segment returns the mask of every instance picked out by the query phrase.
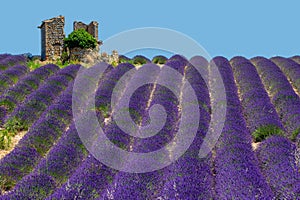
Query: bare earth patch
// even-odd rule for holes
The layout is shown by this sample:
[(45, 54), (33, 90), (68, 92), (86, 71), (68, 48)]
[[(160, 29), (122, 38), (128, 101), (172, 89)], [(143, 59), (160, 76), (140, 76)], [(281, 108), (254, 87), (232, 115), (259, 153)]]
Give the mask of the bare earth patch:
[(23, 132), (19, 132), (14, 138), (13, 136), (11, 146), (9, 149), (5, 150), (0, 150), (0, 160), (6, 155), (10, 153), (18, 143), (24, 136), (27, 132), (28, 131), (21, 131)]
[(256, 150), (258, 147), (260, 143), (261, 142), (254, 143), (253, 141), (252, 146), (253, 150)]

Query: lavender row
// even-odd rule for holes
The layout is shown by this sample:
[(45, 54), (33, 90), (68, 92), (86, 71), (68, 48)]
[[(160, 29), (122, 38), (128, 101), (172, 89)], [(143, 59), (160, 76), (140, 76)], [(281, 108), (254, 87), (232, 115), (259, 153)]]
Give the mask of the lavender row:
[[(209, 116), (208, 111), (206, 116), (201, 115), (200, 123), (198, 133), (194, 142), (184, 156), (178, 161), (172, 165), (158, 171), (139, 174), (131, 174), (123, 172), (119, 172), (115, 178), (109, 189), (100, 199), (108, 199), (112, 197), (116, 199), (147, 199), (162, 198), (169, 199), (175, 198), (176, 193), (178, 193), (178, 198), (187, 198), (188, 195), (191, 198), (212, 198), (211, 190), (212, 182), (212, 177), (209, 166), (197, 159), (198, 152), (200, 143), (197, 136), (204, 136), (203, 123), (206, 123), (206, 129)], [(178, 106), (179, 103), (175, 96), (164, 87), (157, 85), (154, 92), (153, 99), (150, 105), (159, 104), (163, 105), (167, 113), (172, 117), (171, 124), (168, 123), (168, 117), (166, 124), (168, 128), (163, 132), (164, 134), (159, 133), (153, 137), (141, 140), (135, 140), (133, 148), (139, 152), (147, 152), (155, 150), (171, 140), (176, 133), (176, 128), (178, 125), (180, 114)], [(166, 64), (184, 75), (185, 73), (194, 73), (191, 67), (185, 67), (187, 62), (177, 62), (174, 60), (167, 62)], [(203, 80), (197, 82), (197, 78), (194, 78), (192, 82), (191, 78), (192, 86), (196, 86), (203, 85)], [(180, 79), (177, 85), (180, 89), (183, 83)], [(147, 120), (147, 116), (144, 115), (144, 124)], [(166, 79), (171, 78), (162, 76), (160, 79)], [(176, 188), (174, 191), (174, 184), (176, 184)], [(208, 178), (203, 179), (203, 175)], [(199, 102), (203, 101), (202, 97)], [(192, 74), (188, 74), (189, 78)], [(198, 170), (193, 170), (199, 167)], [(204, 87), (202, 91), (205, 91)], [(186, 180), (187, 182), (181, 181)]]
[[(96, 92), (96, 98), (95, 105), (97, 117), (99, 122), (104, 128), (108, 127), (108, 129), (117, 129), (119, 133), (117, 138), (115, 134), (106, 134), (110, 141), (121, 148), (126, 149), (128, 143), (130, 139), (127, 134), (120, 130), (118, 130), (117, 126), (113, 119), (113, 113), (116, 111), (112, 108), (111, 104), (112, 94), (115, 87), (123, 76), (129, 72), (130, 72), (129, 76), (123, 80), (121, 91), (125, 91), (128, 84), (135, 72), (135, 68), (132, 64), (126, 63), (122, 63), (115, 68), (109, 71), (99, 84), (99, 88)], [(122, 97), (123, 93), (120, 95), (116, 101), (119, 102)], [(105, 117), (109, 121), (104, 122)]]
[(208, 69), (208, 63), (203, 57), (198, 57), (193, 60), (193, 63), (196, 67), (189, 63), (185, 69), (185, 78), (192, 87), (196, 94), (199, 106), (200, 116), (197, 133), (192, 143), (184, 154), (178, 160), (168, 167), (164, 175), (166, 180), (160, 192), (160, 196), (164, 199), (214, 199), (214, 178), (211, 169), (212, 159), (212, 155), (208, 154), (204, 159), (200, 159), (198, 154), (200, 149), (203, 144), (203, 139), (207, 132), (210, 121), (210, 102), (208, 89), (201, 72), (196, 71), (200, 69)]
[(40, 116), (47, 108), (68, 85), (70, 80), (74, 79), (79, 68), (79, 65), (71, 65), (61, 70), (60, 70), (48, 79), (47, 82), (40, 87), (35, 91), (28, 96), (25, 101), (21, 106), (17, 107), (7, 120), (4, 125), (7, 130), (14, 133), (19, 130), (25, 130), (29, 128), (35, 120), (39, 118)]
[(141, 65), (149, 63), (151, 63), (151, 61), (146, 57), (142, 55), (137, 55), (132, 58), (133, 64), (137, 65)]
[(1, 95), (10, 87), (17, 83), (19, 79), (23, 76), (28, 72), (28, 68), (24, 66), (20, 65), (16, 65), (6, 70), (1, 74), (0, 75), (0, 95)]
[[(168, 72), (164, 71), (164, 67), (170, 67), (176, 70), (183, 76), (185, 67), (187, 62), (186, 60), (179, 60), (175, 61), (167, 61), (165, 65), (162, 69), (157, 68), (158, 74), (151, 75), (156, 77), (157, 81), (156, 85), (152, 88), (148, 88), (148, 90), (142, 87), (137, 90), (132, 102), (129, 104), (137, 110), (140, 110), (142, 119), (141, 122), (141, 126), (145, 126), (150, 123), (158, 123), (156, 122), (150, 122), (149, 113), (151, 107), (157, 104), (163, 106), (167, 114), (166, 121), (162, 129), (155, 135), (151, 137), (145, 138), (134, 138), (134, 147), (133, 151), (140, 152), (150, 152), (155, 151), (161, 148), (173, 139), (175, 133), (177, 128), (177, 122), (180, 117), (179, 109), (178, 108), (180, 99), (175, 96), (170, 89), (165, 86), (158, 84), (161, 82), (168, 79), (172, 81), (173, 89), (179, 91), (180, 91), (183, 83), (183, 79), (177, 79), (174, 77), (169, 77)], [(148, 103), (150, 105), (144, 109), (144, 102)], [(154, 90), (152, 94), (152, 98), (150, 100), (150, 90)], [(143, 75), (147, 76), (147, 74)]]
[[(94, 65), (96, 66), (94, 66), (90, 68), (81, 68), (76, 80), (76, 88), (74, 88), (73, 93), (73, 104), (74, 112), (76, 112), (81, 113), (86, 111), (82, 110), (87, 108), (84, 107), (92, 103), (89, 101), (94, 101), (95, 104), (93, 109), (95, 109), (97, 113), (97, 115), (100, 110), (100, 105), (97, 104), (98, 100), (100, 97), (99, 92), (101, 91), (102, 87), (101, 85), (111, 78), (109, 74), (113, 71), (113, 67), (110, 65), (108, 65), (105, 71), (98, 77), (97, 75), (102, 66)], [(95, 87), (98, 87), (97, 91), (96, 89), (96, 94), (92, 93), (95, 91)], [(95, 96), (90, 96), (93, 95)]]
[[(144, 153), (156, 150), (166, 143), (173, 137), (172, 128), (175, 132), (174, 127), (178, 113), (178, 102), (172, 93), (166, 88), (160, 85), (159, 84), (159, 80), (158, 83), (145, 85), (137, 89), (132, 96), (129, 107), (137, 112), (138, 117), (133, 116), (133, 117), (140, 127), (150, 124), (149, 123), (149, 110), (154, 104), (160, 104), (165, 108), (168, 115), (164, 126), (161, 131), (154, 136), (147, 138), (140, 138), (134, 137), (129, 140), (132, 141), (130, 150), (135, 152)], [(99, 199), (109, 199), (111, 195), (115, 199), (146, 199), (150, 193), (158, 189), (158, 183), (163, 177), (157, 172), (153, 172), (138, 174), (120, 171), (116, 175), (113, 180), (109, 185), (106, 191), (104, 191)], [(146, 79), (152, 77), (158, 80), (161, 70), (158, 67), (153, 69), (154, 73), (150, 75), (142, 73), (140, 79)], [(130, 168), (133, 164), (129, 159), (125, 164), (126, 168)], [(135, 84), (135, 82), (130, 82), (128, 87)], [(153, 93), (153, 97), (149, 99), (151, 93)], [(150, 184), (154, 187), (149, 188)], [(143, 68), (138, 69), (143, 71)], [(149, 66), (143, 66), (146, 68)], [(177, 85), (179, 87), (181, 83)], [(151, 124), (156, 122), (150, 122)], [(143, 166), (143, 163), (139, 164)]]
[(165, 64), (168, 59), (167, 58), (167, 57), (160, 55), (158, 56), (156, 56), (152, 58), (151, 62), (155, 64)]
[[(35, 198), (37, 197), (43, 199), (52, 193), (56, 188), (61, 186), (75, 170), (86, 157), (88, 153), (83, 144), (78, 134), (74, 122), (67, 131), (65, 131), (61, 138), (54, 147), (52, 147), (50, 151), (45, 158), (43, 158), (31, 173), (26, 176), (20, 181), (18, 183), (13, 191), (10, 195), (11, 198)], [(80, 92), (80, 97), (85, 97), (88, 90), (89, 84), (93, 85), (94, 81), (90, 82), (92, 80), (82, 80), (78, 85), (85, 84), (84, 90), (79, 90), (82, 88), (77, 88), (77, 92)], [(91, 73), (95, 73), (94, 68), (84, 69), (84, 75), (84, 79), (91, 79)], [(70, 95), (72, 92), (72, 98), (77, 95), (73, 93), (71, 86), (68, 90)], [(35, 191), (31, 189), (36, 186), (42, 190)], [(69, 94), (67, 102), (68, 100), (70, 106), (71, 97)], [(109, 67), (106, 73), (112, 69)], [(71, 112), (71, 107), (69, 107), (69, 111)], [(44, 137), (39, 135), (39, 138)], [(102, 78), (98, 81), (101, 82)], [(41, 184), (40, 187), (37, 183)], [(30, 138), (28, 142), (31, 142)], [(64, 103), (66, 100), (64, 98)]]
[(243, 113), (249, 129), (255, 141), (258, 142), (263, 140), (270, 135), (277, 134), (284, 134), (284, 128), (277, 114), (273, 104), (272, 104), (256, 70), (252, 63), (245, 58), (241, 57), (236, 57), (230, 60), (233, 69), (234, 75), (240, 95), (241, 103), (243, 109)]
[[(58, 97), (57, 101), (50, 106), (43, 114), (40, 119), (36, 121), (28, 132), (19, 142), (12, 152), (7, 155), (0, 161), (0, 165), (1, 171), (0, 170), (1, 184), (2, 182), (1, 188), (6, 188), (8, 184), (11, 187), (18, 181), (23, 177), (30, 172), (37, 163), (47, 152), (60, 137), (61, 135), (69, 125), (72, 119), (72, 98), (73, 82), (71, 82), (67, 89)], [(19, 161), (20, 155), (21, 150), (26, 151), (32, 151), (32, 154), (28, 157), (34, 162), (27, 162), (23, 163)], [(15, 172), (15, 176), (11, 176), (11, 172)]]
[(252, 150), (251, 141), (251, 136), (246, 126), (246, 124), (243, 118), (242, 109), (239, 100), (236, 86), (235, 86), (233, 73), (230, 64), (226, 58), (220, 57), (215, 57), (212, 61), (215, 63), (219, 70), (224, 81), (225, 90), (227, 98), (227, 109), (226, 118), (222, 133), (216, 146), (215, 170), (216, 176), (215, 182), (215, 187), (217, 199), (270, 199), (274, 196), (264, 177), (263, 177), (258, 166), (258, 162)]
[[(80, 164), (87, 156), (87, 152), (80, 139), (74, 125), (72, 125), (55, 146), (51, 150), (47, 156), (43, 158), (31, 173), (24, 177), (18, 182), (13, 190), (7, 195), (12, 199), (44, 199), (53, 192), (56, 188), (61, 186), (76, 169)], [(39, 190), (34, 190), (33, 188), (37, 188)]]
[[(135, 68), (134, 67), (133, 65), (128, 63), (122, 63), (112, 70), (109, 71), (103, 78), (96, 93), (95, 103), (95, 107), (97, 112), (97, 115), (99, 119), (101, 124), (103, 124), (104, 120), (104, 118), (108, 118), (111, 117), (111, 111), (112, 113), (111, 106), (111, 98), (113, 90), (117, 83), (124, 74), (129, 71)], [(126, 86), (126, 84), (123, 85)]]
[(262, 57), (257, 57), (250, 60), (255, 66), (259, 74), (266, 89), (269, 93), (272, 102), (275, 107), (278, 114), (283, 124), (287, 131), (287, 135), (290, 139), (294, 140), (298, 134), (300, 129), (300, 100), (298, 95), (294, 91), (291, 85), (284, 74), (276, 64), (270, 60)]
[(261, 143), (256, 151), (256, 155), (257, 155), (262, 172), (266, 178), (268, 183), (272, 189), (275, 195), (276, 199), (300, 199), (300, 175), (297, 167), (295, 158), (294, 154), (296, 147), (291, 141), (284, 137), (280, 136), (272, 136)]
[(91, 155), (89, 155), (76, 170), (73, 174), (63, 186), (55, 191), (52, 195), (50, 195), (47, 199), (51, 200), (70, 199), (95, 199), (99, 197), (101, 192), (106, 189), (106, 185), (112, 181), (113, 177), (116, 173), (116, 171), (109, 168), (97, 160)]
[[(75, 171), (64, 184), (48, 197), (48, 199), (72, 199), (76, 198), (81, 199), (94, 199), (100, 196), (103, 191), (108, 183), (112, 181), (114, 176), (118, 172), (104, 165), (99, 161), (94, 158), (90, 153), (88, 156)], [(117, 83), (117, 82), (125, 73), (134, 68), (133, 65), (124, 63), (119, 65), (115, 68), (108, 72), (101, 82), (100, 81), (99, 87), (96, 93), (96, 107), (101, 107), (102, 104), (110, 108), (110, 101), (113, 89)], [(110, 140), (120, 147), (126, 149), (129, 145), (129, 138), (123, 136), (126, 134), (121, 131), (113, 120), (110, 123), (106, 124), (101, 121), (105, 133)], [(111, 116), (112, 110), (106, 110), (105, 113), (97, 109), (97, 116), (101, 119), (107, 118), (107, 116), (102, 116), (105, 115)], [(93, 135), (93, 131), (91, 129), (90, 133)], [(88, 117), (88, 112), (84, 114)]]
[(277, 65), (286, 76), (287, 78), (299, 93), (300, 91), (300, 64), (299, 64), (291, 59), (277, 56), (270, 59), (273, 62)]
[(22, 65), (26, 63), (26, 58), (24, 56), (20, 55), (13, 55), (7, 54), (3, 54), (1, 55), (0, 66), (0, 75), (4, 69), (5, 70), (10, 67), (16, 65)]
[[(210, 168), (211, 157), (209, 156), (204, 160), (200, 160), (198, 157), (199, 150), (202, 144), (203, 137), (205, 136), (207, 130), (210, 117), (209, 100), (208, 90), (204, 81), (196, 68), (189, 63), (182, 57), (178, 55), (175, 55), (168, 60), (166, 64), (185, 76), (186, 81), (191, 85), (197, 96), (199, 106), (200, 116), (197, 133), (192, 143), (184, 154), (176, 162), (165, 168), (155, 172), (151, 172), (141, 175), (142, 178), (139, 179), (140, 185), (143, 185), (142, 190), (147, 199), (159, 198), (168, 199), (213, 199), (213, 177)], [(173, 108), (175, 112), (178, 116), (173, 121), (172, 125), (175, 129), (170, 129), (170, 131), (165, 133), (169, 139), (173, 139), (177, 131), (176, 128), (180, 124), (179, 117), (181, 116), (180, 109)], [(160, 104), (168, 103), (168, 98), (165, 98), (165, 102), (160, 93), (157, 93), (152, 103), (162, 103)], [(207, 68), (208, 64), (206, 60), (200, 59), (200, 64), (198, 61), (198, 68)], [(153, 140), (152, 143), (154, 146), (161, 140)], [(188, 83), (182, 82), (177, 84), (180, 87)], [(133, 184), (132, 184), (132, 189), (138, 186)], [(171, 96), (167, 93), (165, 93), (166, 97)], [(176, 106), (179, 102), (174, 101)], [(169, 151), (171, 157), (173, 152)], [(169, 105), (164, 108), (172, 107)], [(167, 79), (170, 77), (161, 77)], [(158, 91), (162, 89), (158, 87)]]
[(297, 63), (300, 64), (300, 56), (294, 56), (289, 58), (291, 59)]
[[(40, 84), (42, 84), (48, 77), (60, 69), (56, 65), (50, 64), (49, 64), (41, 67), (29, 73), (23, 78), (14, 86), (12, 87), (7, 91), (0, 97), (0, 105), (2, 105), (8, 113), (10, 113), (15, 109), (17, 105), (23, 102), (27, 96), (38, 88)], [(1, 120), (0, 123), (1, 125)]]
[[(90, 154), (88, 157), (70, 178), (66, 184), (55, 192), (50, 198), (51, 199), (71, 198), (88, 199), (92, 199), (96, 198), (105, 187), (108, 182), (111, 181), (116, 171), (109, 168), (103, 165)], [(126, 147), (129, 143), (129, 140), (124, 139), (121, 135), (125, 134), (118, 128), (116, 124), (112, 122), (104, 127), (106, 135), (113, 141), (117, 141), (118, 145)], [(108, 81), (115, 77), (120, 77), (127, 71), (133, 68), (133, 66), (128, 64), (124, 65), (121, 65), (127, 68), (117, 68), (113, 70), (109, 74), (111, 77), (106, 80)], [(104, 88), (104, 90), (100, 87), (96, 96), (99, 100), (102, 95), (108, 94), (106, 92), (110, 93), (113, 91), (107, 91), (113, 89), (113, 87), (108, 88)], [(101, 85), (103, 86), (107, 85), (105, 80)], [(109, 103), (105, 102), (101, 101), (101, 103)]]
[(9, 54), (0, 54), (0, 61), (12, 55)]

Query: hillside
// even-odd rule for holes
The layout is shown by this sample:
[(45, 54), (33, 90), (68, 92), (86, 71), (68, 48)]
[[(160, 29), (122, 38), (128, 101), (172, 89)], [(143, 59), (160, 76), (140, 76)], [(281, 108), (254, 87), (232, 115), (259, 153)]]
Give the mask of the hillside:
[[(168, 58), (157, 56), (151, 60), (142, 56), (136, 56), (133, 60), (121, 55), (118, 66), (109, 65), (98, 80), (92, 79), (98, 68), (93, 67), (80, 71), (81, 66), (76, 64), (61, 68), (53, 64), (47, 64), (33, 70), (28, 67), (26, 59), (21, 56), (2, 54), (0, 59), (0, 148), (3, 156), (0, 160), (0, 199), (300, 199), (300, 142), (300, 55), (291, 58), (277, 57), (270, 58), (256, 57), (249, 59), (242, 57), (235, 57), (229, 60), (223, 57), (216, 57), (209, 61), (199, 56), (189, 62), (184, 57), (177, 55)], [(106, 151), (98, 153), (110, 158), (120, 164), (123, 171), (108, 166), (99, 161), (85, 144), (91, 142), (91, 148), (98, 149), (101, 142), (89, 117), (93, 111), (108, 140), (123, 151), (134, 153), (145, 153), (154, 152), (165, 148), (164, 157), (153, 157), (143, 163)], [(130, 110), (128, 116), (121, 119), (125, 125), (134, 122), (138, 130), (156, 125), (165, 119), (162, 125), (157, 134), (142, 138), (122, 130), (119, 126), (116, 113), (122, 109)], [(166, 166), (144, 173), (129, 173), (131, 169), (150, 170), (154, 161)], [(122, 108), (122, 98), (133, 88), (128, 104)], [(190, 141), (182, 156), (177, 155), (177, 145), (185, 145)], [(88, 83), (96, 84), (95, 101), (91, 100), (89, 92), (93, 90)], [(185, 88), (190, 88), (193, 92), (190, 97), (195, 97), (197, 102), (189, 100)], [(163, 105), (166, 115), (160, 114), (162, 108), (152, 109), (157, 104)], [(137, 82), (142, 80), (150, 82), (135, 89)], [(177, 136), (183, 122), (188, 123), (181, 135)], [(84, 77), (91, 82), (76, 83), (79, 77)], [(206, 153), (203, 157), (198, 156), (204, 144)], [(224, 124), (221, 111), (214, 113), (215, 109), (224, 109)], [(86, 125), (82, 129), (76, 124), (76, 120)], [(158, 83), (168, 80), (169, 87)], [(174, 72), (161, 72), (170, 67)], [(195, 135), (191, 132), (196, 123)], [(187, 137), (186, 141), (181, 142), (182, 136)], [(75, 112), (72, 103), (78, 105)], [(113, 96), (115, 87), (118, 95)], [(114, 99), (116, 107), (111, 106)], [(151, 116), (162, 116), (157, 119)], [(172, 159), (177, 156), (176, 162)], [(169, 76), (173, 73), (178, 75)]]

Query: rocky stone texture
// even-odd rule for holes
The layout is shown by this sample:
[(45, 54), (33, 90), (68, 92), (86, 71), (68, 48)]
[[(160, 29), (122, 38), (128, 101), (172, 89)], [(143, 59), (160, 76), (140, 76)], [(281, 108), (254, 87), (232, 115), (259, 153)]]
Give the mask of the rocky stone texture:
[(77, 22), (76, 20), (73, 24), (73, 30), (83, 29), (85, 30), (95, 38), (98, 42), (98, 44), (96, 48), (94, 49), (90, 49), (74, 48), (70, 49), (70, 59), (73, 60), (77, 60), (88, 65), (92, 65), (98, 62), (103, 61), (101, 58), (101, 56), (99, 53), (99, 46), (103, 43), (100, 41), (98, 41), (98, 23), (95, 21), (93, 21), (89, 24), (88, 25), (82, 22)]
[(119, 62), (119, 55), (117, 51), (116, 50), (112, 51), (112, 54), (110, 55), (105, 52), (104, 52), (100, 54), (98, 50), (96, 49), (86, 49), (78, 48), (74, 48), (70, 50), (70, 59), (72, 60), (76, 60), (80, 62), (87, 67), (92, 66), (100, 62), (106, 62), (110, 64)]
[(99, 48), (102, 43), (102, 41), (99, 41), (98, 38), (98, 24), (99, 26), (98, 22), (94, 21), (93, 21), (89, 24), (88, 25), (82, 22), (78, 22), (76, 20), (73, 24), (73, 29), (74, 31), (79, 29), (83, 29), (87, 31), (90, 34), (97, 40), (98, 44), (96, 48), (95, 49), (99, 51)]
[(113, 50), (112, 53), (113, 54), (109, 56), (109, 63), (114, 63), (112, 62), (118, 63), (119, 61), (119, 55), (117, 51), (115, 50)]
[[(40, 27), (37, 27), (41, 29), (41, 44), (42, 48), (41, 53), (41, 61), (50, 60), (55, 60), (60, 59), (64, 50), (64, 41), (65, 35), (64, 30), (65, 20), (64, 16), (60, 16), (51, 19), (43, 21)], [(90, 33), (93, 37), (97, 39), (98, 43), (97, 47), (94, 49), (88, 49), (74, 48), (67, 51), (70, 56), (71, 60), (78, 60), (82, 62), (87, 61), (88, 63), (92, 63), (96, 61), (102, 61), (99, 52), (99, 48), (103, 41), (98, 41), (98, 22), (93, 21), (88, 25), (82, 22), (75, 21), (73, 24), (73, 29), (75, 30), (79, 29), (83, 29)], [(115, 60), (118, 55), (119, 54), (115, 54), (112, 59)], [(111, 58), (108, 59), (111, 60)]]
[(82, 22), (77, 22), (76, 20), (73, 24), (73, 29), (74, 31), (79, 29), (83, 29), (87, 31), (89, 33), (95, 38), (98, 40), (98, 23), (95, 21), (93, 21), (88, 25)]
[(63, 50), (63, 45), (65, 36), (64, 29), (65, 19), (63, 16), (59, 16), (48, 20), (43, 21), (41, 25), (42, 26), (37, 27), (41, 29), (41, 43), (42, 47), (41, 58), (43, 60), (55, 60), (60, 58), (62, 54)]

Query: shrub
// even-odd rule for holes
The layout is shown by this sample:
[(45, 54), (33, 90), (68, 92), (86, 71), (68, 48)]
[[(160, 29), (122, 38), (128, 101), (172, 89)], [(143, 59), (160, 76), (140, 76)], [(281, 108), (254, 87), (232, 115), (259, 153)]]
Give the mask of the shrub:
[(163, 56), (155, 56), (154, 58), (153, 56), (152, 63), (157, 64), (165, 64), (167, 60), (167, 58)]
[(134, 64), (137, 65), (143, 65), (147, 63), (148, 63), (152, 62), (147, 58), (141, 55), (136, 55), (138, 56), (133, 57), (133, 59), (132, 59)]
[(284, 135), (284, 134), (283, 130), (278, 127), (274, 125), (267, 125), (260, 127), (255, 131), (252, 133), (253, 139), (254, 137), (255, 142), (260, 142), (264, 140), (266, 138), (272, 135)]
[(11, 135), (8, 131), (4, 130), (1, 130), (0, 133), (0, 149), (7, 149), (9, 148), (11, 144), (11, 140), (12, 136)]
[(31, 61), (27, 62), (27, 65), (30, 70), (31, 71), (32, 71), (40, 67), (41, 67), (41, 65), (39, 61), (37, 60), (29, 60)]
[(68, 37), (64, 39), (64, 43), (66, 47), (73, 48), (77, 47), (85, 49), (91, 48), (95, 48), (97, 45), (97, 41), (93, 36), (83, 29), (79, 29), (74, 31), (68, 36)]
[(123, 55), (119, 55), (119, 63), (126, 63), (130, 61), (131, 59)]

